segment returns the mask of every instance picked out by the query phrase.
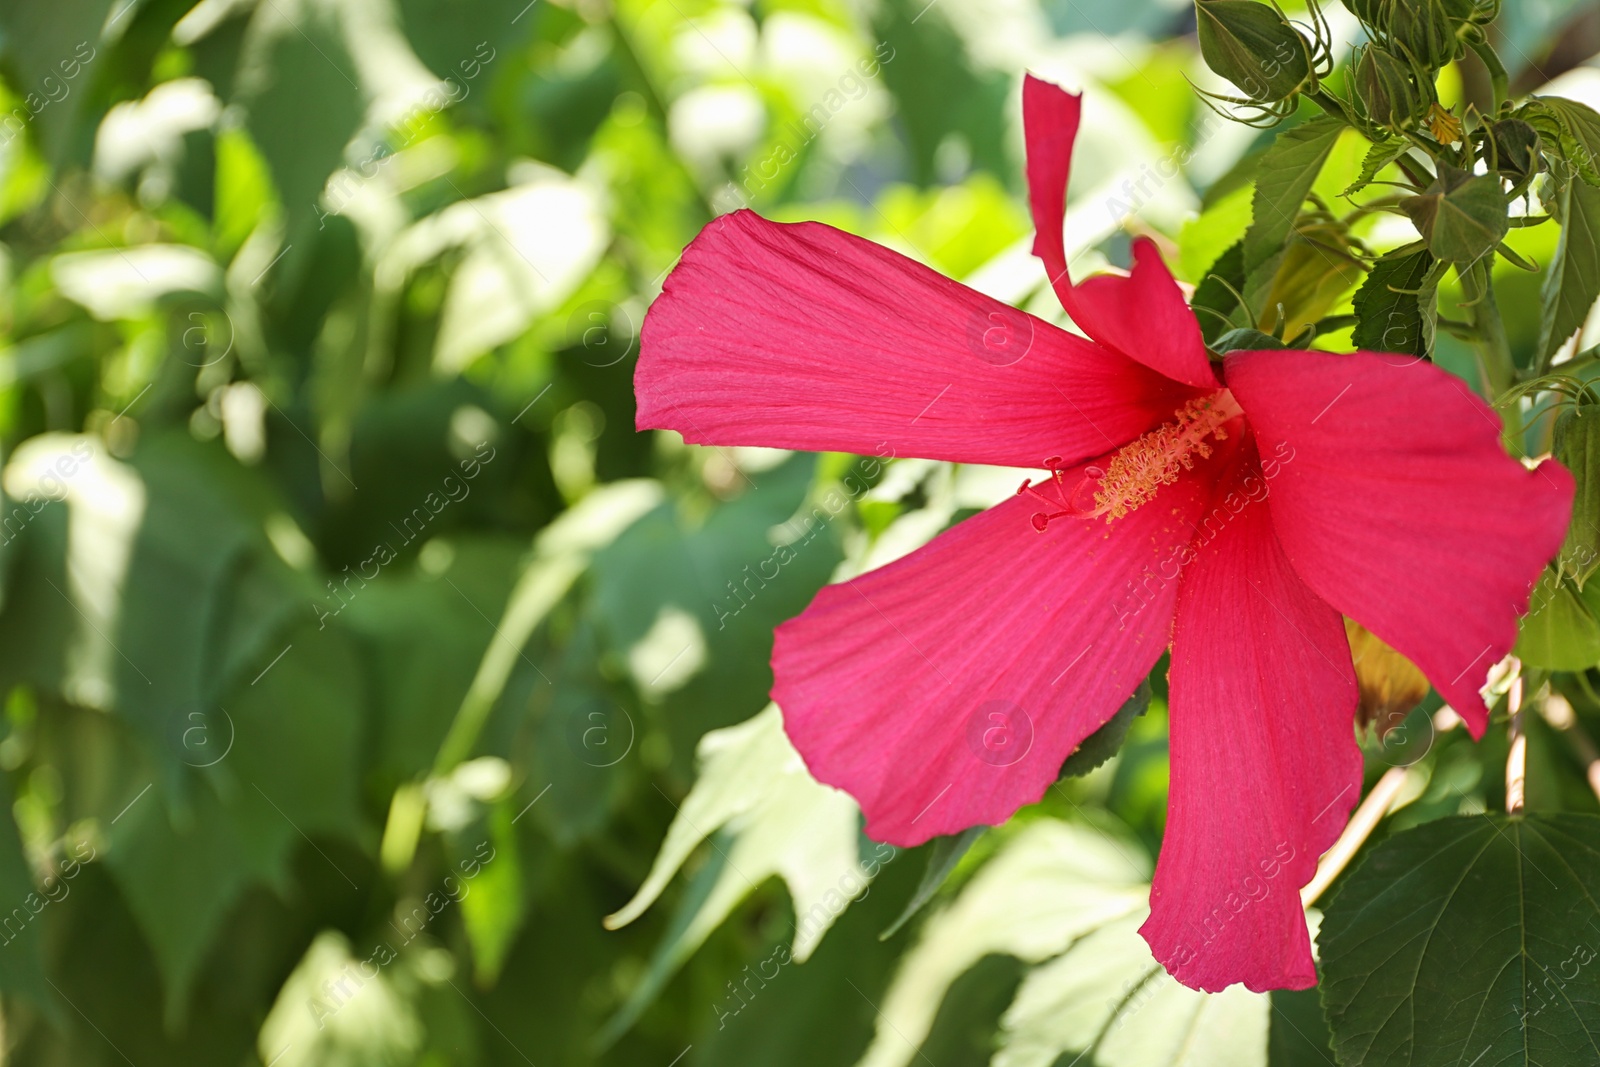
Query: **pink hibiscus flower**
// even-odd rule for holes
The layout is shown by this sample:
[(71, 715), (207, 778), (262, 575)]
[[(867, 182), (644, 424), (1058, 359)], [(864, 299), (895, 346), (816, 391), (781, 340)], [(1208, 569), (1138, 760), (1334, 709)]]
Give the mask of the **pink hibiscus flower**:
[(1049, 475), (893, 564), (821, 591), (806, 612), (777, 630), (773, 693), (793, 742), (815, 776), (859, 801), (870, 837), (904, 846), (1006, 817), (1044, 795), (1068, 755), (1124, 703), (1170, 645), (1170, 801), (1144, 936), (1167, 970), (1190, 987), (1306, 988), (1317, 980), (1298, 895), (1360, 796), (1362, 764), (1352, 725), (1358, 694), (1341, 615), (1350, 616), (1413, 660), (1479, 737), (1488, 719), (1479, 689), (1490, 667), (1512, 648), (1533, 580), (1561, 545), (1575, 487), (1555, 461), (1529, 471), (1500, 448), (1501, 421), (1463, 382), (1425, 362), (1367, 352), (1236, 351), (1214, 364), (1183, 295), (1149, 240), (1135, 242), (1132, 274), (1069, 281), (1062, 234), (1065, 192), (1081, 99), (1030, 76), (1023, 99), (1036, 253), (1084, 339), (990, 299), (889, 250), (818, 223), (776, 224), (745, 210), (715, 220), (691, 243), (647, 316), (636, 378), (639, 428), (674, 428), (692, 443), (774, 446), (1048, 469)]

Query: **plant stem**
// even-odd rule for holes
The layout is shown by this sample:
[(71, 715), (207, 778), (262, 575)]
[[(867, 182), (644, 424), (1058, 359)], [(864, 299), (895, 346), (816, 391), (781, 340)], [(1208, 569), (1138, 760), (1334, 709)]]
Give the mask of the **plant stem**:
[(1506, 766), (1506, 812), (1511, 815), (1521, 814), (1525, 805), (1526, 771), (1526, 737), (1523, 706), (1524, 678), (1519, 674), (1512, 682), (1507, 696), (1510, 719), (1508, 731), (1509, 749)]
[(1492, 282), (1491, 257), (1485, 257), (1458, 274), (1462, 284), (1466, 308), (1477, 336), (1473, 344), (1479, 358), (1480, 368), (1491, 401), (1495, 400), (1515, 383), (1516, 369), (1511, 356), (1509, 341), (1497, 305)]
[(1469, 45), (1482, 61), (1490, 76), (1493, 98), (1493, 113), (1497, 118), (1508, 97), (1509, 80), (1507, 71), (1493, 47), (1487, 40), (1469, 42)]
[(1354, 812), (1340, 837), (1322, 857), (1312, 880), (1301, 892), (1302, 906), (1309, 907), (1327, 889), (1347, 865), (1390, 808), (1407, 778), (1410, 767), (1391, 767), (1379, 780)]
[(1349, 113), (1341, 102), (1330, 93), (1318, 88), (1306, 92), (1305, 96), (1327, 113), (1343, 121), (1346, 125), (1352, 125)]

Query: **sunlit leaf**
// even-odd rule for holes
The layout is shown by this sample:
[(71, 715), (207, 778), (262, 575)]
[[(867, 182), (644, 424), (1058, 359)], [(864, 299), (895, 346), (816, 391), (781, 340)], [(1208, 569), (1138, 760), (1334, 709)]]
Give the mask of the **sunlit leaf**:
[(1329, 116), (1321, 116), (1279, 134), (1260, 159), (1252, 204), (1252, 222), (1244, 237), (1243, 266), (1247, 277), (1256, 273), (1280, 250), (1292, 231), (1301, 206), (1344, 127), (1341, 123)]
[(1412, 143), (1407, 139), (1400, 137), (1392, 137), (1373, 143), (1363, 158), (1360, 171), (1356, 179), (1345, 188), (1342, 195), (1349, 196), (1371, 184), (1383, 169), (1403, 157), (1412, 148)]
[[(1081, 938), (1111, 923), (1142, 914), (1148, 897), (1148, 862), (1137, 850), (1088, 829), (1054, 821), (1040, 821), (1027, 826), (975, 875), (953, 902), (925, 922), (916, 945), (908, 952), (879, 1008), (880, 1017), (876, 1037), (857, 1067), (901, 1067), (917, 1061), (917, 1048), (927, 1038), (947, 989), (984, 956), (1002, 953), (1034, 965), (1060, 955)], [(1115, 991), (1100, 988), (1095, 1003), (1102, 1004)]]
[(728, 841), (712, 844), (722, 863), (703, 900), (699, 901), (690, 921), (660, 948), (665, 972), (656, 982), (642, 985), (609, 1028), (613, 1032), (628, 1025), (655, 994), (661, 981), (697, 948), (741, 900), (772, 874), (782, 878), (790, 891), (798, 921), (791, 951), (798, 962), (809, 956), (831, 924), (870, 881), (876, 865), (863, 865), (857, 850), (859, 812), (853, 800), (838, 790), (819, 784), (810, 775), (784, 733), (780, 710), (773, 704), (746, 723), (707, 734), (697, 748), (700, 776), (678, 810), (646, 879), (626, 905), (606, 920), (613, 930), (637, 919), (659, 896), (697, 847), (724, 827)]
[(1141, 910), (1087, 934), (1062, 955), (1030, 972), (1002, 1021), (1001, 1046), (993, 1061), (994, 1067), (1050, 1067), (1064, 1056), (1082, 1056), (1080, 1064), (1097, 1067), (1266, 1067), (1270, 999), (1236, 985), (1217, 995), (1186, 989), (1164, 972), (1137, 931), (1147, 914)]
[(1554, 670), (1580, 670), (1600, 662), (1600, 624), (1584, 601), (1568, 583), (1558, 579), (1556, 568), (1546, 567), (1532, 593), (1529, 612), (1520, 622), (1518, 639), (1514, 651), (1528, 664)]

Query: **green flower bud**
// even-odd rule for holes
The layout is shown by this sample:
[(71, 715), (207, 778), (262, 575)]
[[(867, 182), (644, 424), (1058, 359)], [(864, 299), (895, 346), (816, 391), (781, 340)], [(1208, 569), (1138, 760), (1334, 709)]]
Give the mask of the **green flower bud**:
[(1369, 118), (1376, 124), (1394, 130), (1400, 130), (1413, 124), (1427, 106), (1427, 95), (1418, 91), (1410, 64), (1375, 46), (1367, 46), (1362, 52), (1355, 69), (1355, 84), (1357, 96)]
[(1456, 27), (1445, 7), (1443, 0), (1392, 0), (1387, 6), (1387, 24), (1382, 27), (1390, 40), (1402, 45), (1416, 61), (1428, 70), (1439, 70), (1460, 55), (1461, 46), (1456, 34)]
[(1252, 0), (1196, 0), (1198, 36), (1203, 58), (1211, 70), (1236, 85), (1254, 102), (1269, 103), (1287, 99), (1313, 80), (1311, 55), (1306, 40), (1275, 8)]
[(1491, 129), (1495, 164), (1499, 173), (1519, 184), (1540, 170), (1542, 162), (1539, 153), (1540, 138), (1536, 130), (1528, 123), (1519, 119), (1507, 119), (1494, 123)]
[(1364, 24), (1368, 26), (1379, 26), (1384, 21), (1383, 12), (1389, 0), (1343, 0), (1344, 6)]

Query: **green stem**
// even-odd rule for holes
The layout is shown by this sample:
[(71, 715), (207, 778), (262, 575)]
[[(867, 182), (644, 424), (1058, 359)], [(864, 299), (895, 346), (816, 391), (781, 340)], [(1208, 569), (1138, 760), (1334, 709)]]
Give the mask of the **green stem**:
[(1493, 115), (1498, 118), (1503, 105), (1509, 97), (1509, 81), (1508, 72), (1491, 44), (1487, 40), (1467, 42), (1483, 62), (1490, 76), (1493, 98)]
[(1317, 87), (1306, 92), (1305, 96), (1327, 113), (1336, 117), (1348, 125), (1354, 125), (1351, 121), (1350, 114), (1339, 100), (1331, 94)]
[(1491, 402), (1497, 399), (1516, 382), (1516, 369), (1512, 359), (1509, 341), (1497, 305), (1493, 288), (1489, 257), (1484, 257), (1460, 274), (1468, 314), (1476, 335), (1473, 344), (1479, 359), (1480, 367)]

